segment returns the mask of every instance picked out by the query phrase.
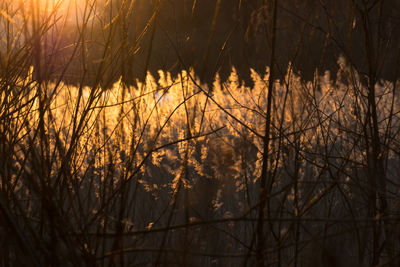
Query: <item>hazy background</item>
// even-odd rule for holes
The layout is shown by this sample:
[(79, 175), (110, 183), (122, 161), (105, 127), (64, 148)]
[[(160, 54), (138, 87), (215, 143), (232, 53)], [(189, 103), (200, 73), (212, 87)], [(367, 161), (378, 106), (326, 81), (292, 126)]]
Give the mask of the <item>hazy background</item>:
[[(157, 1), (139, 0), (128, 3), (121, 0), (114, 0), (106, 2), (97, 1), (96, 16), (91, 25), (91, 31), (86, 33), (87, 53), (92, 60), (86, 64), (98, 64), (102, 56), (106, 35), (104, 29), (110, 30), (114, 36), (108, 50), (118, 56), (111, 58), (109, 64), (113, 66), (106, 74), (115, 80), (121, 75), (131, 83), (137, 78), (142, 79), (147, 70), (153, 73), (160, 69), (170, 71), (175, 74), (183, 68), (193, 67), (203, 81), (209, 83), (218, 71), (224, 79), (234, 65), (242, 79), (249, 81), (250, 67), (262, 73), (269, 62), (270, 49), (268, 28), (270, 24), (270, 19), (267, 14), (268, 4), (261, 0), (228, 0), (206, 1), (187, 0)], [(279, 4), (277, 18), (277, 51), (276, 55), (277, 75), (283, 78), (289, 61), (293, 64), (294, 70), (310, 81), (317, 68), (320, 74), (329, 69), (334, 75), (338, 68), (337, 59), (342, 56), (362, 73), (368, 73), (365, 39), (370, 39), (374, 53), (374, 64), (379, 78), (393, 80), (398, 77), (399, 67), (398, 61), (400, 48), (400, 2), (395, 0), (381, 1), (353, 1), (343, 0), (331, 1), (309, 0), (281, 0)], [(109, 20), (123, 13), (123, 20), (117, 20), (120, 25), (112, 30), (106, 27)], [(364, 4), (369, 8), (368, 21), (363, 20), (358, 11)], [(74, 38), (75, 26), (71, 26), (72, 33), (62, 35), (67, 45)], [(69, 80), (78, 75), (80, 63), (69, 70)], [(121, 48), (121, 39), (126, 43)], [(68, 49), (63, 49), (61, 53), (67, 53)], [(122, 56), (119, 51), (126, 49)], [(365, 28), (370, 33), (365, 36)]]

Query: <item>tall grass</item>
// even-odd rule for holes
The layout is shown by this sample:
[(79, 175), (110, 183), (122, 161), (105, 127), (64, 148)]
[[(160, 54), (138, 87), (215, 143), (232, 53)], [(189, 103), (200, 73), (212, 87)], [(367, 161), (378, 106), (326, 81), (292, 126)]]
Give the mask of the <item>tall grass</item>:
[[(135, 1), (93, 1), (61, 7), (57, 3), (30, 1), (30, 11), (20, 2), (3, 1), (0, 5), (0, 133), (0, 261), (3, 266), (136, 266), (270, 266), (342, 266), (399, 265), (398, 213), (400, 104), (398, 83), (377, 79), (373, 49), (366, 43), (370, 73), (360, 73), (344, 56), (338, 59), (338, 71), (334, 80), (329, 72), (320, 75), (317, 70), (312, 81), (307, 81), (289, 64), (282, 79), (277, 79), (280, 68), (272, 50), (270, 65), (262, 74), (250, 68), (252, 85), (243, 82), (234, 67), (225, 81), (216, 73), (213, 84), (206, 84), (185, 64), (178, 46), (174, 48), (181, 70), (175, 75), (165, 70), (154, 73), (146, 72), (136, 79), (131, 75), (137, 49), (146, 49), (145, 71), (154, 55), (152, 48), (163, 2), (157, 0), (145, 23), (137, 25), (131, 22), (136, 9)], [(265, 6), (267, 37), (271, 32), (279, 38), (276, 22), (269, 25), (268, 13), (277, 19), (280, 0)], [(360, 12), (368, 28), (368, 14)], [(221, 7), (217, 4), (214, 14), (216, 18)], [(374, 31), (365, 29), (367, 35)]]

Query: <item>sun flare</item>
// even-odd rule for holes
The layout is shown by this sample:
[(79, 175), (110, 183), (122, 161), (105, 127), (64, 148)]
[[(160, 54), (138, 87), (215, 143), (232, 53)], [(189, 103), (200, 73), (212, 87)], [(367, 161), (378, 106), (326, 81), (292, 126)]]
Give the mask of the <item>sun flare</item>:
[(57, 17), (57, 19), (62, 21), (66, 20), (67, 21), (71, 21), (75, 19), (77, 14), (81, 13), (88, 1), (78, 0), (27, 0), (24, 3), (24, 7), (32, 12), (37, 12), (43, 15), (43, 14)]

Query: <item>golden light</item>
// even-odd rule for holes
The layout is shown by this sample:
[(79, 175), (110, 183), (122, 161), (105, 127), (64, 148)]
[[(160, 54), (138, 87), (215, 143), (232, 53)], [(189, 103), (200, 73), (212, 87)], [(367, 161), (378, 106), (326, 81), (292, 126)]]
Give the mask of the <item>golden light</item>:
[(83, 11), (90, 1), (86, 0), (20, 0), (23, 4), (25, 10), (32, 14), (39, 14), (42, 16), (44, 15), (45, 17), (50, 16), (57, 18), (58, 23), (67, 21), (68, 23), (76, 21), (76, 18), (80, 16)]
[(28, 4), (31, 8), (36, 10), (36, 11), (40, 10), (40, 12), (51, 13), (65, 13), (71, 3), (75, 1), (76, 0), (25, 0), (25, 5), (28, 6)]

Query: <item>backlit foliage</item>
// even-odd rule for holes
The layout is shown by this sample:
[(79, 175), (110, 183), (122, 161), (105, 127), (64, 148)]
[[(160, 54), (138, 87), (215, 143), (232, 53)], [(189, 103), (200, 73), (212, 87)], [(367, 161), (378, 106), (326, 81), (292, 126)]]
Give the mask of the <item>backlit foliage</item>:
[[(129, 264), (153, 264), (156, 258), (164, 264), (190, 262), (194, 264), (236, 266), (245, 261), (254, 262), (252, 245), (258, 198), (257, 183), (261, 174), (269, 69), (263, 74), (252, 71), (253, 87), (247, 87), (239, 80), (235, 68), (226, 82), (217, 76), (211, 89), (201, 84), (192, 71), (182, 71), (176, 78), (161, 70), (156, 76), (148, 73), (144, 83), (137, 81), (137, 86), (126, 86), (121, 78), (109, 89), (73, 86), (61, 83), (38, 83), (32, 75), (32, 68), (24, 78), (20, 78), (11, 86), (4, 77), (0, 80), (2, 105), (0, 111), (3, 153), (9, 153), (9, 162), (2, 162), (2, 190), (13, 196), (10, 205), (21, 220), (14, 223), (27, 233), (24, 237), (33, 254), (49, 257), (49, 246), (54, 246), (60, 258), (71, 257), (77, 261), (82, 257), (87, 261), (123, 261)], [(268, 260), (272, 263), (279, 254), (288, 265), (299, 255), (305, 267), (313, 249), (334, 256), (346, 252), (346, 261), (361, 265), (368, 252), (371, 236), (367, 217), (368, 181), (368, 147), (363, 136), (369, 135), (365, 120), (368, 109), (363, 93), (366, 89), (356, 72), (341, 59), (336, 81), (331, 80), (328, 72), (310, 82), (303, 81), (289, 66), (284, 81), (274, 81), (274, 89), (269, 174), (274, 177), (267, 217), (270, 225)], [(380, 136), (385, 136), (382, 151), (388, 183), (388, 214), (393, 215), (399, 201), (398, 197), (400, 106), (397, 84), (381, 81), (375, 86)], [(381, 230), (391, 227), (393, 235), (384, 237), (395, 249), (399, 247), (397, 225), (382, 221)], [(42, 219), (50, 204), (53, 217)], [(10, 252), (9, 257), (16, 259), (17, 253)], [(53, 232), (61, 224), (62, 232)], [(168, 228), (174, 225), (180, 226), (173, 230)], [(159, 251), (160, 242), (165, 242)]]

